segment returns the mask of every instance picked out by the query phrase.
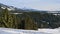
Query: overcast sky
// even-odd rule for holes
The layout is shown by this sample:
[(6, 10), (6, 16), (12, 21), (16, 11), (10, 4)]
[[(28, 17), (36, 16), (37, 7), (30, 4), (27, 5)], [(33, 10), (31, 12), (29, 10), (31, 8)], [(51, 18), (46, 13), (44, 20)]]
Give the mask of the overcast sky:
[(0, 4), (1, 3), (12, 6), (20, 8), (25, 8), (23, 7), (28, 8), (32, 8), (40, 10), (60, 10), (60, 0), (0, 0)]

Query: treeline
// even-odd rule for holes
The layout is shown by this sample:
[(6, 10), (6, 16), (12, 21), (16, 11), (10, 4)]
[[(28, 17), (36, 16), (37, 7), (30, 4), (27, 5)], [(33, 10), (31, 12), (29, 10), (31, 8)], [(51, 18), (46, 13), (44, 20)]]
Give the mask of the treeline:
[[(6, 7), (5, 9), (0, 9), (0, 27), (12, 28), (19, 29), (34, 29), (35, 30), (39, 28), (55, 28), (60, 27), (60, 15), (54, 15), (50, 13), (42, 13), (37, 11), (33, 12), (35, 11), (28, 12), (24, 12), (24, 10), (19, 11), (17, 10), (13, 11), (9, 11)], [(20, 13), (21, 12), (23, 14), (14, 14), (14, 12), (17, 13), (15, 12)], [(26, 11), (26, 10), (25, 9), (25, 11)]]
[(31, 18), (29, 18), (31, 17), (24, 13), (22, 15), (18, 14), (14, 14), (9, 11), (8, 11), (7, 7), (6, 9), (3, 9), (0, 13), (0, 27), (12, 28), (21, 29), (30, 29), (28, 30), (33, 29), (37, 30), (35, 29), (37, 29), (37, 24), (35, 24), (33, 19)]
[(51, 13), (43, 13), (39, 12), (35, 11), (37, 12), (29, 12), (28, 15), (29, 15), (33, 18), (35, 22), (37, 22), (38, 29), (39, 28), (56, 28), (60, 27), (60, 15), (54, 15)]

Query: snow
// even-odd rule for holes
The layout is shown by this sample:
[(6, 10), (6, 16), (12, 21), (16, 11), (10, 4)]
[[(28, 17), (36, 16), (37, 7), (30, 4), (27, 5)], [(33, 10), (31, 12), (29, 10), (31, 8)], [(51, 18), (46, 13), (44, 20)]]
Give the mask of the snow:
[(0, 8), (5, 9), (7, 7), (2, 7)]
[(38, 31), (41, 32), (49, 33), (56, 34), (60, 34), (59, 30), (60, 30), (60, 29), (39, 29)]
[(22, 13), (11, 13), (14, 14), (24, 14)]
[(35, 30), (29, 30), (17, 29), (5, 28), (0, 28), (0, 34), (60, 34), (60, 28), (52, 29), (45, 29), (47, 28)]

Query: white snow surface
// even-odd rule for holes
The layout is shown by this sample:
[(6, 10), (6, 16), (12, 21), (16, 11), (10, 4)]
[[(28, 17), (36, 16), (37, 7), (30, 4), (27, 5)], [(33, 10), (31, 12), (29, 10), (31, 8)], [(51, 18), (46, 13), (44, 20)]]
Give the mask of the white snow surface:
[(35, 30), (29, 30), (17, 29), (5, 28), (0, 28), (0, 34), (60, 34), (60, 28), (52, 29), (45, 29), (47, 28)]

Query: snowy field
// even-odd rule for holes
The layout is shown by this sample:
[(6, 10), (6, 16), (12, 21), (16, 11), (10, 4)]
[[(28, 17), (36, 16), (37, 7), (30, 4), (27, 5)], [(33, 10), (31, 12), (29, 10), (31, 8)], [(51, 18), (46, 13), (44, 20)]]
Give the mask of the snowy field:
[(0, 28), (0, 34), (60, 34), (60, 28), (52, 29), (44, 29), (32, 30), (28, 30), (16, 29), (4, 28)]

